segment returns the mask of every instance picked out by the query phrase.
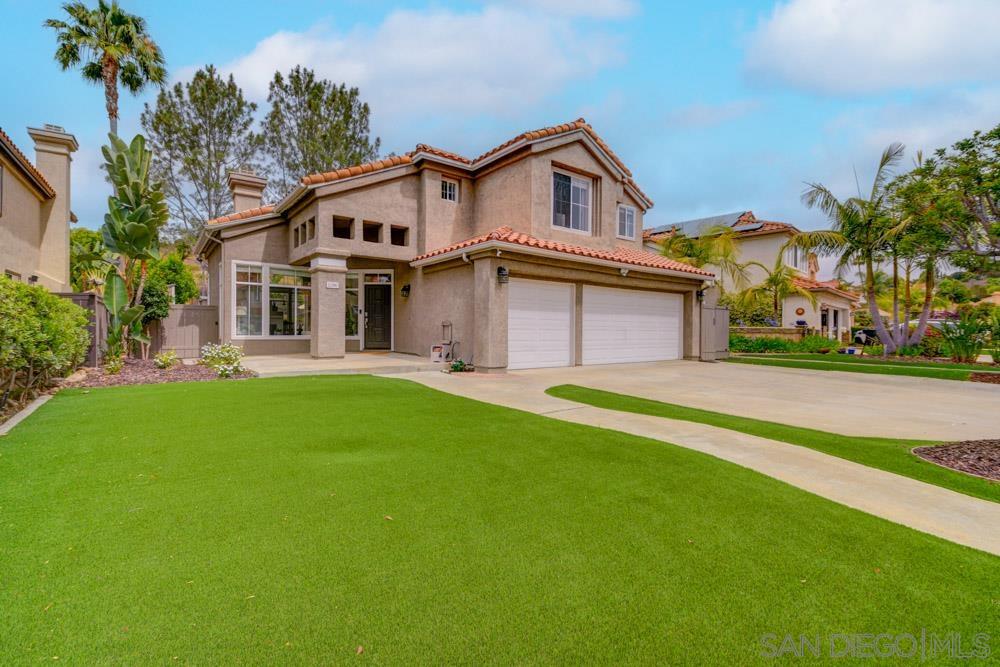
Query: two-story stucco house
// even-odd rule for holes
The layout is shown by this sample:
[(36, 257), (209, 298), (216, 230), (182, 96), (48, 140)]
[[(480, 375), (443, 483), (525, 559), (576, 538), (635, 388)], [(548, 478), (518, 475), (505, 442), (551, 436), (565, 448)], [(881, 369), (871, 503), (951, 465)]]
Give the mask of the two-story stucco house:
[[(754, 263), (747, 267), (748, 285), (760, 284), (768, 276), (763, 267), (772, 268), (783, 253), (783, 263), (797, 271), (796, 284), (815, 295), (815, 305), (801, 295), (788, 296), (782, 303), (782, 327), (804, 326), (831, 337), (843, 338), (849, 334), (852, 324), (851, 313), (857, 306), (859, 295), (840, 289), (836, 280), (822, 281), (817, 279), (818, 267), (805, 251), (793, 247), (784, 248), (788, 241), (801, 231), (787, 223), (757, 219), (751, 210), (669, 224), (644, 230), (645, 247), (652, 252), (658, 252), (661, 241), (679, 232), (694, 239), (721, 225), (734, 228), (740, 263)], [(730, 278), (716, 268), (721, 286), (727, 290), (735, 290)]]
[(67, 291), (70, 287), (70, 223), (74, 220), (70, 207), (70, 169), (72, 154), (79, 148), (76, 139), (60, 127), (47, 125), (40, 128), (28, 128), (28, 133), (35, 143), (36, 160), (33, 164), (0, 128), (0, 271), (13, 279), (43, 286), (52, 291)]
[(457, 343), (456, 356), (486, 370), (674, 359), (699, 356), (700, 293), (713, 274), (651, 253), (643, 249), (642, 216), (653, 204), (636, 183), (625, 164), (582, 118), (573, 122), (523, 133), (473, 159), (422, 144), (403, 155), (303, 178), (300, 185), (275, 205), (260, 206), (265, 180), (247, 173), (230, 175), (236, 213), (209, 222), (194, 249), (209, 273), (210, 303), (219, 307), (220, 339), (242, 345), (247, 354), (311, 353), (313, 357), (339, 357), (350, 351), (389, 350), (428, 356), (433, 345), (445, 339)]

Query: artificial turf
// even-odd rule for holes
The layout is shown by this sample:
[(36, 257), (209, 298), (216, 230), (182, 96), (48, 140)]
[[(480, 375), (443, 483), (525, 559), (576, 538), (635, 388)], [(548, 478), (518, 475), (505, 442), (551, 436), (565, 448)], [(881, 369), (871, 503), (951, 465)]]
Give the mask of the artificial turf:
[(933, 369), (957, 369), (981, 372), (1000, 372), (1000, 367), (995, 365), (980, 363), (967, 363), (943, 361), (931, 361), (909, 358), (893, 358), (884, 359), (879, 356), (868, 356), (844, 354), (800, 353), (752, 353), (750, 354), (742, 354), (741, 357), (788, 359), (819, 361), (833, 363), (851, 363), (872, 364), (886, 366), (917, 367)]
[(73, 661), (80, 663), (339, 663), (351, 660), (387, 663), (678, 663), (743, 664), (761, 659), (763, 635), (854, 633), (990, 633), (996, 637), (999, 559), (844, 507), (727, 462), (665, 443), (541, 417), (441, 393), (402, 380), (326, 376), (63, 391), (0, 441), (0, 662)]
[(725, 362), (805, 369), (821, 371), (830, 371), (920, 377), (948, 380), (967, 381), (972, 371), (959, 369), (904, 365), (893, 362), (878, 364), (844, 362), (833, 360), (810, 360), (766, 356), (730, 356)]
[(943, 444), (937, 441), (850, 436), (751, 418), (700, 409), (573, 385), (559, 385), (546, 390), (553, 396), (601, 408), (700, 423), (805, 447), (987, 500), (1000, 502), (1000, 483), (958, 472), (929, 462), (910, 452), (915, 447)]

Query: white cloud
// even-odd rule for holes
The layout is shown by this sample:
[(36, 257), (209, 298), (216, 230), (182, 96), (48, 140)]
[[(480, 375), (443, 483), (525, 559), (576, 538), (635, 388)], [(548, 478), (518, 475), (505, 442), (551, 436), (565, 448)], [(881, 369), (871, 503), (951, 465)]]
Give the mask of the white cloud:
[(713, 127), (744, 116), (757, 110), (761, 105), (758, 100), (745, 99), (713, 104), (695, 103), (675, 110), (667, 114), (668, 125), (683, 128), (700, 128)]
[(612, 19), (625, 18), (634, 15), (638, 10), (637, 2), (633, 0), (514, 0), (513, 4), (530, 7), (545, 12), (569, 16)]
[[(461, 13), (445, 10), (392, 12), (375, 28), (357, 28), (346, 33), (322, 24), (304, 32), (278, 32), (257, 43), (249, 53), (219, 67), (221, 71), (233, 73), (239, 85), (254, 100), (266, 99), (267, 85), (276, 70), (285, 71), (298, 64), (314, 69), (321, 76), (357, 87), (382, 119), (403, 116), (480, 113), (501, 116), (513, 114), (561, 91), (567, 84), (590, 76), (621, 58), (616, 42), (603, 33), (583, 29), (569, 17), (505, 6), (487, 6), (478, 11)], [(180, 71), (179, 78), (188, 78), (193, 70)]]
[(996, 0), (789, 0), (778, 5), (750, 36), (746, 52), (746, 69), (752, 77), (808, 90), (838, 94), (868, 93), (886, 90), (927, 87), (939, 84), (978, 82), (1000, 80), (1000, 43), (994, 26), (1000, 25), (1000, 3)]

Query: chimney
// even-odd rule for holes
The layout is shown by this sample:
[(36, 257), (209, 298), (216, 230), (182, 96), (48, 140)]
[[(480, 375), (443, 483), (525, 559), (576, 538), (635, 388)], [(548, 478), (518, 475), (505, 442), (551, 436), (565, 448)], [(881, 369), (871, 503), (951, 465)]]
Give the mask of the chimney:
[(36, 154), (35, 165), (56, 192), (56, 196), (43, 204), (41, 211), (41, 227), (38, 272), (55, 284), (55, 290), (68, 291), (70, 282), (69, 268), (70, 224), (73, 217), (71, 209), (71, 154), (79, 149), (78, 141), (61, 126), (46, 124), (39, 128), (27, 127), (27, 132), (34, 142)]
[(814, 253), (809, 253), (807, 257), (808, 267), (808, 278), (816, 281), (819, 270), (819, 264), (817, 255)]
[(262, 203), (263, 192), (267, 182), (266, 178), (256, 175), (252, 170), (246, 169), (230, 172), (228, 176), (228, 184), (233, 196), (234, 212), (238, 213), (250, 209), (260, 207)]

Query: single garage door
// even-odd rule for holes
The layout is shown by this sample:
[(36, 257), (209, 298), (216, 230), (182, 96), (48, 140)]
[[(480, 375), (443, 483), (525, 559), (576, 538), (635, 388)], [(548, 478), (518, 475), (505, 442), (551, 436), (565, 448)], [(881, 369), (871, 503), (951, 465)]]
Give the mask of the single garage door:
[(574, 286), (570, 284), (518, 279), (511, 279), (508, 288), (508, 369), (568, 366), (572, 363), (572, 343)]
[(679, 359), (682, 355), (681, 341), (683, 296), (677, 294), (583, 286), (582, 339), (582, 364), (604, 364)]

